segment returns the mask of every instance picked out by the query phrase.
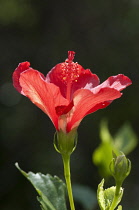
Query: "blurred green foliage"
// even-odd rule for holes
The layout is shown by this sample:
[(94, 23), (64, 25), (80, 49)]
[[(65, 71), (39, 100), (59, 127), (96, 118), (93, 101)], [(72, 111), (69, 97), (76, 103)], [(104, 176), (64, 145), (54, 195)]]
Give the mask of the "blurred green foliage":
[(5, 26), (11, 24), (17, 24), (24, 27), (26, 24), (26, 27), (29, 26), (36, 24), (37, 20), (37, 14), (34, 9), (32, 4), (28, 1), (24, 0), (1, 0), (0, 3), (0, 23)]
[(120, 152), (122, 152), (126, 155), (127, 155), (134, 150), (137, 145), (138, 139), (130, 124), (129, 123), (125, 123), (117, 132), (114, 137), (112, 137), (108, 128), (108, 123), (106, 120), (102, 120), (100, 126), (100, 136), (101, 142), (98, 148), (97, 147), (93, 153), (93, 161), (95, 165), (97, 165), (99, 172), (101, 176), (106, 178), (111, 175), (110, 169), (109, 166), (111, 161), (113, 157), (112, 152), (113, 151), (118, 155), (120, 155)]
[(81, 204), (85, 210), (90, 210), (94, 209), (97, 205), (97, 203), (96, 192), (94, 190), (87, 186), (76, 184), (75, 184), (72, 186), (73, 190), (73, 195), (75, 202)]

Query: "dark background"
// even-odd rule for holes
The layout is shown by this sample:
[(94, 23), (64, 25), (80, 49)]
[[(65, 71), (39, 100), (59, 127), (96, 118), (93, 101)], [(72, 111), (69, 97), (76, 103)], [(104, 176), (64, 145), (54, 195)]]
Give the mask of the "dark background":
[[(139, 69), (139, 0), (85, 0), (79, 1), (49, 0), (0, 0), (0, 106), (0, 121), (1, 125), (0, 138), (0, 209), (5, 210), (39, 210), (40, 208), (36, 200), (36, 192), (15, 167), (13, 163), (18, 162), (21, 168), (27, 171), (55, 174), (63, 179), (63, 168), (60, 155), (53, 149), (53, 137), (55, 130), (51, 122), (45, 114), (31, 103), (28, 99), (18, 93), (12, 86), (12, 74), (19, 62), (27, 61), (31, 62), (31, 66), (40, 71), (46, 75), (49, 70), (58, 63), (64, 61), (67, 57), (67, 50), (74, 50), (76, 53), (75, 60), (85, 68), (90, 68), (92, 72), (97, 74), (102, 82), (110, 76), (122, 73), (128, 76), (133, 82), (132, 86), (128, 87), (121, 98), (115, 101), (108, 107), (86, 117), (81, 124), (78, 130), (79, 135), (78, 146), (71, 158), (72, 182), (87, 185), (96, 190), (97, 186), (101, 179), (96, 168), (93, 164), (91, 159), (93, 150), (99, 145), (99, 125), (102, 118), (107, 118), (112, 135), (124, 122), (129, 121), (137, 135), (139, 135), (138, 123), (139, 113), (138, 109), (139, 103), (139, 77), (138, 73)], [(122, 202), (124, 209), (133, 210), (139, 209), (138, 199), (139, 191), (139, 169), (138, 165), (139, 155), (139, 146), (128, 156), (132, 162), (132, 171), (130, 175), (124, 183), (125, 191), (123, 202)]]

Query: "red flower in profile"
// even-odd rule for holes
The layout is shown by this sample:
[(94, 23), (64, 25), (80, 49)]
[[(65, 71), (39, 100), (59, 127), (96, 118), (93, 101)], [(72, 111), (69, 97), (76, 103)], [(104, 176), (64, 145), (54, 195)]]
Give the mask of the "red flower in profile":
[(118, 98), (122, 95), (121, 91), (132, 83), (129, 78), (121, 74), (114, 76), (109, 77), (108, 79), (101, 84), (99, 84), (99, 78), (88, 69), (85, 70), (82, 66), (77, 63), (73, 63), (75, 52), (69, 50), (68, 54), (68, 58), (62, 63), (57, 64), (46, 76), (46, 77), (38, 71), (30, 67), (30, 63), (26, 62), (20, 63), (13, 73), (13, 85), (19, 92), (27, 97), (37, 106), (45, 113), (49, 116), (55, 127), (57, 131), (61, 130), (66, 133), (70, 132), (74, 128), (78, 127), (81, 121), (85, 116), (98, 110), (107, 107), (113, 100)]

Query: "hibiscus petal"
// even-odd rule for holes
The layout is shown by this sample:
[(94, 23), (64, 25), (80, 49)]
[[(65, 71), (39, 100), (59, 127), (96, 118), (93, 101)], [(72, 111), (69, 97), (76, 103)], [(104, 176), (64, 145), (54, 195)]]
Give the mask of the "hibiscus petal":
[(55, 107), (56, 112), (58, 116), (67, 114), (72, 108), (74, 106), (73, 101), (71, 101), (68, 106), (62, 106), (64, 105)]
[(76, 82), (73, 83), (71, 89), (71, 95), (73, 95), (75, 91), (82, 88), (85, 89), (89, 89), (89, 90), (99, 85), (99, 81), (100, 82), (98, 77), (95, 73), (94, 75), (89, 69), (84, 70), (83, 68), (83, 70), (79, 76)]
[(49, 116), (56, 128), (57, 130), (58, 128), (58, 117), (55, 110), (55, 107), (63, 105), (63, 106), (67, 106), (68, 104), (68, 102), (61, 94), (59, 87), (51, 83), (47, 83), (43, 78), (41, 73), (36, 70), (32, 70), (27, 70), (20, 74), (19, 82), (22, 89), (22, 91), (24, 94), (26, 96), (37, 106), (44, 112)]
[(95, 93), (98, 92), (101, 88), (108, 87), (113, 88), (119, 91), (123, 90), (123, 89), (132, 84), (132, 81), (126, 76), (122, 74), (117, 74), (119, 75), (109, 77), (108, 79), (101, 84), (91, 90), (94, 94)]
[[(77, 63), (72, 62), (72, 68), (69, 70), (67, 66), (67, 63), (63, 62), (63, 63), (58, 64), (54, 67), (52, 69), (47, 75), (46, 80), (52, 83), (53, 83), (59, 87), (63, 96), (66, 97), (67, 90), (67, 86), (68, 78), (72, 78), (70, 79), (71, 87), (70, 97), (72, 100), (72, 97), (75, 91), (79, 89), (84, 88), (89, 89), (99, 85), (99, 79), (97, 75), (92, 73), (89, 69), (87, 69), (85, 70), (82, 66)], [(66, 68), (65, 66), (66, 64)]]
[(21, 87), (19, 81), (20, 74), (24, 71), (28, 69), (29, 69), (30, 65), (30, 63), (28, 62), (21, 62), (23, 63), (19, 63), (18, 67), (16, 68), (13, 74), (13, 78), (12, 76), (13, 80), (13, 84), (17, 91), (21, 93), (22, 88)]
[(86, 115), (95, 111), (98, 109), (100, 109), (104, 108), (108, 105), (115, 99), (121, 97), (121, 93), (115, 89), (106, 87), (107, 88), (102, 88), (100, 91), (95, 94), (88, 90), (83, 89), (81, 90), (77, 90), (74, 95), (73, 99), (74, 105), (72, 117), (68, 123), (67, 127), (67, 131), (71, 130), (72, 129), (80, 123), (80, 122)]

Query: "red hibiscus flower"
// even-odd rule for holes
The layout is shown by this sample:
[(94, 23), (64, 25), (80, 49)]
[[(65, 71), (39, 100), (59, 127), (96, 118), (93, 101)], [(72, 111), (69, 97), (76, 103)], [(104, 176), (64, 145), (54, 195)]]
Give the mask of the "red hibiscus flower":
[(121, 74), (114, 76), (109, 77), (108, 79), (101, 84), (99, 84), (99, 79), (97, 75), (92, 73), (89, 69), (85, 70), (82, 66), (77, 63), (73, 62), (75, 52), (69, 50), (68, 54), (68, 58), (62, 63), (57, 64), (46, 76), (46, 77), (38, 71), (30, 67), (30, 63), (26, 62), (20, 63), (13, 73), (13, 85), (19, 92), (27, 97), (37, 106), (45, 113), (47, 114), (53, 123), (57, 131), (61, 130), (66, 133), (69, 133), (73, 128), (77, 128), (82, 120), (85, 116), (98, 110), (107, 107), (113, 100), (118, 98), (122, 95), (121, 91), (132, 83), (129, 78)]

